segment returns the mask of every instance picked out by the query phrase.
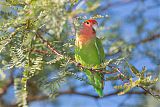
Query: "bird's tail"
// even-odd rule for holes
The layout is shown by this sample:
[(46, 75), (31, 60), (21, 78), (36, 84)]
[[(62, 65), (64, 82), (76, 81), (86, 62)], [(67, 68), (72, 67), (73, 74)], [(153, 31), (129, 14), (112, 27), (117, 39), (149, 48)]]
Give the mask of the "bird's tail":
[(100, 97), (103, 97), (103, 92), (104, 84), (104, 80), (103, 82), (104, 75), (98, 72), (94, 72), (94, 73), (88, 70), (85, 70), (85, 72), (90, 82), (93, 86), (96, 91)]

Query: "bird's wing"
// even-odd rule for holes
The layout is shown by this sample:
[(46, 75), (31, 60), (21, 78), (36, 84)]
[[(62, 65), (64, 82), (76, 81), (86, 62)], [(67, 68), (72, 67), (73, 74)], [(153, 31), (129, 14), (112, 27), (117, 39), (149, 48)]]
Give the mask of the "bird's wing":
[(101, 63), (104, 62), (105, 58), (105, 55), (103, 47), (100, 39), (98, 38), (96, 38), (96, 42), (95, 45), (100, 59)]
[[(103, 82), (104, 75), (102, 73), (98, 72), (95, 73), (91, 75), (93, 75), (95, 76), (89, 79), (93, 79), (92, 80), (95, 85), (94, 87), (96, 91), (99, 95), (101, 98), (103, 95), (104, 81)], [(105, 55), (103, 47), (100, 39), (98, 38), (96, 38), (95, 45), (97, 52), (99, 57), (100, 63), (103, 63), (105, 59)]]

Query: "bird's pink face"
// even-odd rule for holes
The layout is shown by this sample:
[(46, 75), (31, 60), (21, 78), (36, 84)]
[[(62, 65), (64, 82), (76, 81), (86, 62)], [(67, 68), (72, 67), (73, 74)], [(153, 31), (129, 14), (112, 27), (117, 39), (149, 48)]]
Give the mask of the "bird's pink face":
[(88, 19), (90, 20), (86, 20), (83, 24), (83, 27), (86, 28), (90, 29), (94, 31), (96, 31), (98, 25), (97, 21), (93, 19)]

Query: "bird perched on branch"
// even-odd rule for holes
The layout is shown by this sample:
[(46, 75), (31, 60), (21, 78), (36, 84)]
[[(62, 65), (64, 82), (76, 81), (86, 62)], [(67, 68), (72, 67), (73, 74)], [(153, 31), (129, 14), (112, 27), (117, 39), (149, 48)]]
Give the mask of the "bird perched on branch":
[[(79, 31), (77, 35), (76, 34), (75, 49), (75, 57), (76, 61), (82, 65), (83, 66), (87, 68), (91, 68), (98, 69), (103, 62), (105, 58), (105, 55), (104, 50), (102, 46), (102, 44), (99, 38), (96, 37), (96, 29), (98, 25), (97, 21), (93, 19), (91, 19), (84, 21), (82, 24), (82, 26)], [(91, 70), (87, 69), (84, 70), (84, 71), (88, 78), (90, 82), (93, 86), (96, 91), (101, 98), (103, 95), (103, 90), (104, 84), (103, 80), (104, 76), (102, 73), (98, 72), (92, 72)]]

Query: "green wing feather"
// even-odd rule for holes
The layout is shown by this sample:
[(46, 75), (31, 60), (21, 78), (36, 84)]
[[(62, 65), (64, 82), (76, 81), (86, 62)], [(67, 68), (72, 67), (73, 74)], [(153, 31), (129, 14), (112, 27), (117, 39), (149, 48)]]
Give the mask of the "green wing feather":
[[(96, 38), (96, 39), (91, 41), (88, 43), (84, 45), (80, 46), (81, 45), (77, 43), (76, 45), (75, 52), (75, 57), (76, 61), (82, 64), (83, 66), (91, 68), (92, 67), (96, 68), (100, 67), (100, 64), (103, 63), (104, 59), (105, 59), (105, 55), (102, 44), (100, 40), (101, 39)], [(101, 98), (103, 95), (103, 89), (104, 85), (103, 80), (103, 74), (102, 74), (98, 72), (92, 72), (88, 70), (85, 70), (85, 72), (90, 82), (93, 86), (96, 91)]]
[(105, 60), (105, 55), (104, 51), (101, 40), (98, 38), (96, 38), (96, 41), (98, 49), (96, 50), (98, 50), (100, 54), (100, 59), (102, 64)]
[[(104, 79), (104, 75), (101, 73), (97, 72), (94, 77), (95, 82), (96, 86), (97, 86), (99, 87), (95, 87), (95, 89), (101, 98), (103, 95), (104, 80), (102, 79)], [(101, 42), (99, 38), (96, 38), (96, 44), (95, 45), (97, 49), (97, 54), (98, 52), (100, 62), (103, 63), (105, 59), (105, 55), (103, 47)]]

